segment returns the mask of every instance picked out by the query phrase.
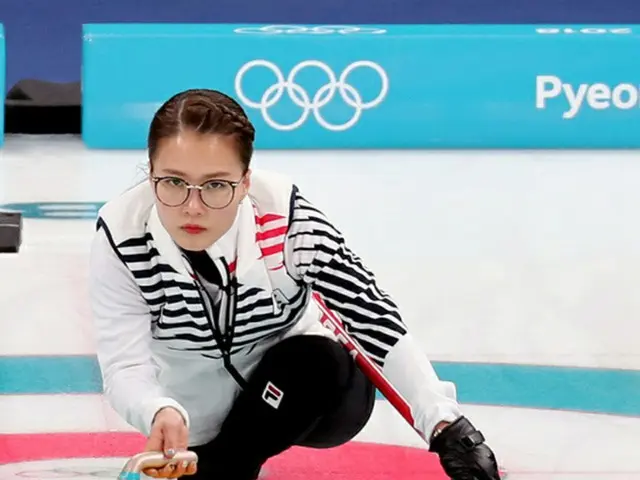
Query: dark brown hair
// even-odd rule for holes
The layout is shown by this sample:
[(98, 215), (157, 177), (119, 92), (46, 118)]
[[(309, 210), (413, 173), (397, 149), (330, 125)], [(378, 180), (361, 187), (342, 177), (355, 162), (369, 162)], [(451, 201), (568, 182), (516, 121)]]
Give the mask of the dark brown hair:
[(149, 159), (152, 167), (159, 142), (163, 139), (172, 137), (183, 131), (189, 130), (203, 134), (216, 134), (233, 136), (236, 142), (239, 154), (245, 170), (249, 168), (250, 163), (253, 153), (253, 144), (255, 136), (255, 130), (243, 109), (234, 99), (218, 91), (206, 89), (190, 89), (174, 95), (161, 106), (153, 117), (148, 134), (148, 147)]

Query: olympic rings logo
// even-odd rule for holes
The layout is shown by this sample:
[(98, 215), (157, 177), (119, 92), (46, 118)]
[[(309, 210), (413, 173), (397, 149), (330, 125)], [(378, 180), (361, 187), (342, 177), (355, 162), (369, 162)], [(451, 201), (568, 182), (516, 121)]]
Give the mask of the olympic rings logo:
[(265, 34), (269, 35), (290, 34), (307, 34), (316, 35), (339, 34), (347, 35), (350, 34), (382, 34), (388, 31), (384, 29), (371, 27), (364, 27), (345, 25), (325, 25), (317, 26), (289, 25), (268, 25), (259, 27), (241, 27), (234, 30), (235, 33), (251, 34)]
[[(345, 131), (357, 123), (363, 111), (378, 106), (386, 96), (389, 88), (389, 80), (386, 73), (382, 67), (373, 61), (356, 61), (347, 66), (338, 78), (329, 66), (322, 62), (315, 60), (307, 60), (296, 65), (285, 78), (281, 70), (274, 64), (265, 60), (253, 60), (242, 66), (237, 73), (235, 79), (235, 90), (240, 100), (250, 108), (259, 109), (265, 122), (274, 129), (285, 131), (291, 131), (303, 125), (312, 111), (317, 122), (323, 127), (332, 131)], [(260, 100), (256, 101), (247, 98), (242, 87), (244, 76), (250, 69), (263, 67), (273, 72), (276, 78), (276, 82), (265, 90)], [(367, 102), (363, 101), (362, 95), (347, 81), (350, 74), (358, 68), (368, 68), (377, 73), (381, 80), (381, 90), (375, 98)], [(353, 116), (343, 124), (331, 124), (321, 115), (321, 108), (328, 104), (334, 97), (337, 92), (343, 101), (354, 109)], [(293, 103), (302, 109), (301, 116), (294, 122), (287, 124), (279, 124), (271, 117), (269, 110), (281, 99), (285, 92)], [(328, 81), (311, 96), (303, 87), (296, 82), (296, 75), (305, 68), (318, 68), (326, 74)]]

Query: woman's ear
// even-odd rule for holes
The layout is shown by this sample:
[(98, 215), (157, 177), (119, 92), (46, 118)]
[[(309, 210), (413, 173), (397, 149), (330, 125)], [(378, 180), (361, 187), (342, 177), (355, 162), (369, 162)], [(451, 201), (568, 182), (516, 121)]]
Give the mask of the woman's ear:
[(248, 194), (250, 189), (251, 183), (251, 171), (252, 170), (248, 169), (243, 178), (241, 183), (243, 187), (243, 200)]

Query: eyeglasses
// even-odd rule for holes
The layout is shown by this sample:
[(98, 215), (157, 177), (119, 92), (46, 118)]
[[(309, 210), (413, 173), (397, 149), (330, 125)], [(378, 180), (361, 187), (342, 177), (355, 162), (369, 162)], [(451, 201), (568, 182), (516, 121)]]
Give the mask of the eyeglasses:
[(182, 205), (188, 200), (191, 190), (197, 190), (203, 204), (212, 209), (222, 209), (229, 205), (233, 200), (237, 186), (242, 182), (238, 181), (231, 181), (218, 179), (208, 181), (200, 185), (191, 185), (182, 179), (177, 177), (168, 176), (166, 177), (152, 177), (155, 187), (156, 196), (160, 202), (169, 207), (176, 207)]

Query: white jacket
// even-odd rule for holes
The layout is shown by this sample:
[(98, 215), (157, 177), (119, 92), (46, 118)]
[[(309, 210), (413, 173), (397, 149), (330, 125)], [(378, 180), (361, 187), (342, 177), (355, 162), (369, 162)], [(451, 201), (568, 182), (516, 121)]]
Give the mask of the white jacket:
[[(204, 288), (187, 261), (160, 222), (149, 182), (142, 183), (106, 204), (99, 212), (98, 227), (92, 247), (90, 270), (90, 296), (97, 337), (97, 354), (103, 375), (105, 396), (118, 414), (142, 433), (148, 436), (155, 413), (164, 406), (172, 406), (181, 411), (189, 427), (191, 445), (203, 444), (215, 437), (241, 388), (230, 371), (246, 379), (266, 350), (287, 336), (302, 334), (333, 335), (319, 323), (320, 312), (310, 298), (312, 290), (319, 293), (331, 309), (341, 317), (352, 336), (383, 371), (387, 378), (410, 405), (417, 429), (427, 438), (438, 421), (455, 419), (461, 414), (451, 385), (438, 379), (428, 360), (402, 322), (396, 303), (378, 286), (373, 274), (362, 264), (327, 218), (303, 197), (292, 182), (277, 174), (254, 171), (249, 196), (243, 200), (232, 228), (207, 251), (226, 282), (217, 309), (205, 300)], [(230, 351), (231, 370), (224, 367), (221, 345)]]

